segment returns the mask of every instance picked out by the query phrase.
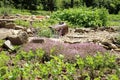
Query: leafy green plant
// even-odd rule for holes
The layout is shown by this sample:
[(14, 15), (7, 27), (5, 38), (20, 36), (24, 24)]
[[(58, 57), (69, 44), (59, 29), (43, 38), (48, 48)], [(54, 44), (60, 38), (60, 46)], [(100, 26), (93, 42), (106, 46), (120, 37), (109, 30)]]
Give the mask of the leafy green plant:
[[(38, 51), (28, 51), (30, 52), (19, 51), (15, 56), (13, 55), (8, 55), (8, 54), (4, 52), (0, 52), (0, 63), (1, 61), (0, 68), (0, 79), (3, 80), (14, 80), (18, 79), (29, 80), (41, 79), (46, 80), (51, 79), (56, 80), (60, 79), (61, 80), (72, 80), (76, 79), (83, 80), (100, 80), (104, 78), (105, 75), (105, 79), (112, 80), (118, 80), (120, 79), (119, 75), (119, 71), (120, 67), (116, 62), (115, 59), (117, 58), (112, 55), (108, 54), (104, 54), (98, 53), (94, 56), (90, 56), (90, 55), (84, 58), (82, 58), (79, 56), (77, 56), (76, 61), (73, 62), (75, 63), (67, 62), (69, 61), (64, 61), (64, 56), (60, 54), (61, 55), (55, 56), (51, 55), (49, 61), (41, 61), (43, 58), (45, 54), (44, 50), (40, 49), (36, 50)], [(51, 51), (52, 52), (55, 50)], [(108, 72), (109, 71), (111, 72)]]
[(40, 31), (38, 34), (39, 36), (44, 37), (48, 37), (48, 38), (52, 37), (52, 33), (50, 29), (48, 28), (41, 30)]
[(29, 27), (30, 26), (30, 22), (28, 21), (21, 20), (17, 20), (16, 19), (15, 24), (25, 27)]
[(102, 26), (106, 26), (107, 20), (107, 16), (108, 14), (106, 10), (104, 9), (98, 9), (84, 8), (85, 7), (82, 8), (68, 9), (62, 11), (58, 11), (54, 13), (53, 12), (52, 18), (59, 20), (67, 21), (71, 23), (71, 24), (87, 27), (95, 27)]

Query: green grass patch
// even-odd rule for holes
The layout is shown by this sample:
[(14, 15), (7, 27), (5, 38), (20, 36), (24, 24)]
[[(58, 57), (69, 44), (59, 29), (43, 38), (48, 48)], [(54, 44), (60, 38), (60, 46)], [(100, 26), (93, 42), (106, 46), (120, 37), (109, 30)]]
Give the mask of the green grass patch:
[(117, 15), (111, 14), (108, 16), (108, 20), (109, 20), (107, 24), (109, 26), (120, 26), (120, 14)]
[(29, 10), (21, 9), (17, 9), (10, 7), (1, 7), (0, 10), (0, 15), (7, 14), (12, 15), (10, 14), (15, 14), (28, 15), (50, 15), (52, 13), (50, 11), (36, 10)]

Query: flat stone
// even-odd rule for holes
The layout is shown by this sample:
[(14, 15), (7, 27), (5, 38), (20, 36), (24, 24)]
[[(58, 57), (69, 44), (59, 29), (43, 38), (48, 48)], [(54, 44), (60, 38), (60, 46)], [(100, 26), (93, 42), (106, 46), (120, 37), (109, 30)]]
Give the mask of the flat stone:
[(33, 43), (44, 43), (45, 42), (44, 38), (36, 37), (29, 37), (28, 41), (29, 40), (28, 42)]
[(120, 47), (119, 49), (116, 49), (114, 50), (120, 52)]
[(15, 30), (25, 30), (25, 27), (20, 26), (16, 25), (15, 28)]
[(7, 49), (14, 50), (14, 48), (11, 43), (10, 40), (8, 40), (4, 42), (3, 46), (7, 48)]

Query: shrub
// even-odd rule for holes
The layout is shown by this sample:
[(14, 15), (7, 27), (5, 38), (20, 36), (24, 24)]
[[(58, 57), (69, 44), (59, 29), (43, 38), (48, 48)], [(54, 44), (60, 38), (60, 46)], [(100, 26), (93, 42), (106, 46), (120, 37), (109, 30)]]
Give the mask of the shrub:
[(78, 25), (86, 27), (92, 27), (105, 26), (107, 22), (107, 14), (108, 14), (106, 10), (104, 9), (98, 9), (84, 8), (76, 8), (74, 9), (66, 9), (62, 11), (58, 11), (54, 13), (53, 12), (52, 18), (54, 18), (58, 20), (61, 20), (70, 22), (71, 24)]

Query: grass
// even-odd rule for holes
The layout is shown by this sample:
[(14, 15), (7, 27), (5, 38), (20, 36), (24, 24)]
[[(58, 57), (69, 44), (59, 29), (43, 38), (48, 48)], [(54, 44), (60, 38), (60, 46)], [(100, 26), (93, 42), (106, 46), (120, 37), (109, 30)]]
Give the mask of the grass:
[(22, 9), (17, 9), (9, 7), (1, 7), (0, 10), (0, 15), (5, 14), (3, 13), (14, 14), (28, 15), (50, 15), (51, 13), (52, 12), (40, 10), (34, 11)]
[(114, 15), (115, 14), (110, 14), (108, 17), (108, 21), (107, 26), (120, 26), (120, 14)]

